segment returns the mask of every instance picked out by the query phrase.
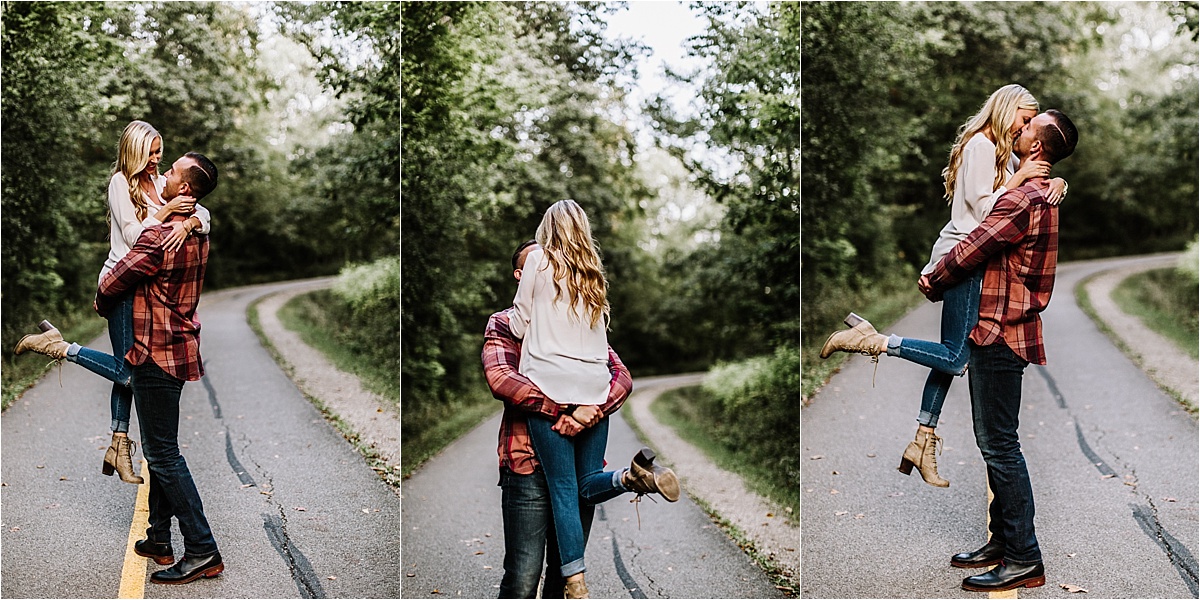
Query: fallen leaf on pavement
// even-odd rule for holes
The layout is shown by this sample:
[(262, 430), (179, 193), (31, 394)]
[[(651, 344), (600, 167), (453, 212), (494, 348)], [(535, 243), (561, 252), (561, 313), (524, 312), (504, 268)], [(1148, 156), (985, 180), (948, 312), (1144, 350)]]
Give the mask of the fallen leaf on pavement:
[(839, 474), (838, 471), (835, 470), (830, 473), (833, 475), (837, 475)]
[(835, 516), (842, 516), (848, 514), (848, 511), (837, 511), (836, 513), (835, 511)]
[(407, 573), (406, 576), (409, 577), (415, 577), (415, 573)]
[(1068, 553), (1067, 556), (1068, 558), (1072, 558), (1076, 556), (1078, 554), (1076, 553)]
[(1086, 593), (1087, 590), (1075, 585), (1069, 584), (1060, 584), (1060, 587), (1071, 593)]
[(903, 496), (904, 494), (905, 493), (901, 491), (889, 495), (890, 497), (894, 497)]
[(482, 551), (477, 551), (473, 554), (477, 555), (481, 555), (485, 553)]
[(328, 576), (327, 579), (330, 580), (335, 580), (338, 578), (335, 576)]
[(304, 507), (297, 506), (292, 508), (297, 511), (304, 512), (307, 510), (305, 507)]
[(865, 514), (861, 513), (857, 513), (854, 518), (857, 519), (861, 519), (865, 517)]
[(1164, 501), (1169, 502), (1177, 502), (1177, 499), (1172, 497), (1166, 497), (1165, 496)]
[(1100, 477), (1100, 479), (1109, 479), (1115, 477), (1115, 474), (1108, 474)]
[(766, 513), (766, 515), (768, 518), (772, 518), (776, 515), (773, 514), (775, 513), (770, 512)]
[(830, 492), (831, 495), (840, 493), (839, 491), (835, 489), (831, 489)]
[(809, 460), (818, 460), (824, 458), (824, 456), (822, 455), (814, 455), (809, 457)]

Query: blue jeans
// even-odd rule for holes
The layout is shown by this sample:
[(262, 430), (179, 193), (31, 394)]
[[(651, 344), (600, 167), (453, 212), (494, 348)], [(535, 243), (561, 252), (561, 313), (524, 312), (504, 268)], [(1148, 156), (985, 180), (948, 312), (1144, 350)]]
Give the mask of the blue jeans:
[(108, 330), (113, 354), (109, 354), (81, 346), (75, 355), (68, 353), (67, 359), (113, 382), (110, 397), (110, 405), (112, 422), (111, 429), (115, 432), (128, 432), (133, 400), (133, 394), (130, 385), (132, 369), (124, 358), (134, 343), (132, 322), (133, 294), (129, 292), (108, 317)]
[(151, 361), (133, 367), (133, 390), (138, 412), (143, 446), (143, 454), (148, 463), (150, 474), (148, 505), (149, 509), (149, 525), (146, 538), (153, 542), (169, 543), (171, 538), (171, 517), (178, 519), (185, 546), (185, 554), (190, 557), (204, 557), (217, 551), (217, 546), (204, 513), (202, 503), (188, 466), (179, 451), (178, 440), (180, 398), (184, 382), (166, 373)]
[(991, 540), (1005, 543), (1004, 559), (1018, 564), (1040, 562), (1042, 558), (1034, 530), (1034, 501), (1030, 479), (1020, 445), (1018, 432), (1023, 372), (1028, 363), (1015, 354), (1004, 342), (981, 347), (971, 343), (972, 358), (969, 378), (975, 438), (987, 467), (988, 482), (994, 496), (990, 509), (990, 524)]
[(545, 474), (550, 493), (554, 525), (561, 561), (561, 575), (567, 577), (585, 571), (584, 558), (585, 541), (580, 515), (580, 501), (590, 504), (602, 503), (627, 491), (620, 483), (622, 471), (603, 471), (604, 454), (606, 448), (609, 422), (607, 417), (573, 437), (563, 436), (551, 429), (553, 422), (542, 418), (529, 418), (529, 432), (537, 455)]
[[(503, 467), (500, 476), (505, 543), (504, 573), (500, 587), (499, 598), (535, 598), (544, 560), (546, 567), (546, 576), (541, 598), (562, 598), (565, 582), (559, 567), (562, 563), (558, 549), (549, 489), (544, 473), (540, 468), (531, 475), (521, 475)], [(594, 515), (594, 505), (585, 503), (580, 505), (579, 515), (582, 526), (584, 543), (586, 545)]]
[(967, 345), (968, 337), (977, 324), (982, 281), (985, 270), (981, 267), (961, 282), (944, 293), (941, 323), (941, 343), (915, 339), (894, 337), (889, 342), (888, 355), (900, 357), (932, 369), (923, 389), (921, 409), (917, 421), (923, 425), (936, 428), (946, 396), (954, 377), (962, 374), (967, 365), (970, 351)]

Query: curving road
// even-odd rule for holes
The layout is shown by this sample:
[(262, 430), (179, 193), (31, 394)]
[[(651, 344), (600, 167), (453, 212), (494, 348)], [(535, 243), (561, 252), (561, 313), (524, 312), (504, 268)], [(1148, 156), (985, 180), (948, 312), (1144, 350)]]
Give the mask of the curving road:
[[(496, 598), (503, 571), (503, 537), (496, 446), (500, 418), (498, 414), (452, 444), (402, 484), (404, 529), (403, 546), (405, 576), (402, 596), (406, 598), (456, 597)], [(714, 524), (685, 491), (677, 503), (641, 501), (641, 528), (629, 493), (598, 506), (586, 554), (590, 596), (597, 598), (774, 598), (782, 596), (761, 570)], [(622, 416), (642, 394), (656, 394), (690, 381), (676, 377), (636, 378), (633, 395), (611, 423), (606, 458), (610, 469), (624, 467), (642, 445)]]
[[(380, 481), (357, 453), (319, 414), (274, 363), (245, 321), (246, 307), (255, 299), (306, 281), (225, 290), (204, 295), (199, 309), (206, 377), (185, 386), (181, 404), (180, 439), (227, 568), (223, 575), (182, 586), (148, 584), (145, 573), (129, 582), (147, 598), (386, 598), (400, 595), (400, 495)], [(0, 596), (35, 598), (117, 598), (137, 487), (99, 473), (109, 434), (108, 383), (73, 364), (63, 365), (61, 385), (53, 372), (8, 409), (0, 420), (2, 454)], [(182, 540), (176, 532), (176, 555), (182, 554)], [(95, 345), (108, 349), (106, 336)], [(150, 562), (148, 573), (160, 569)]]
[[(1090, 598), (1197, 598), (1197, 553), (1200, 549), (1197, 423), (1120, 352), (1075, 303), (1074, 287), (1083, 278), (1096, 272), (1130, 265), (1146, 257), (1061, 264), (1054, 297), (1043, 317), (1049, 365), (1025, 370), (1020, 433), (1033, 484), (1037, 511), (1035, 523), (1047, 570), (1046, 586), (1018, 592), (1023, 599), (1072, 597), (1063, 584), (1085, 588)], [(938, 429), (945, 442), (938, 469), (952, 484), (942, 490), (896, 472), (902, 452), (914, 434), (925, 369), (885, 355), (880, 361), (876, 387), (871, 387), (871, 362), (854, 356), (802, 412), (802, 598), (943, 598), (984, 597), (960, 589), (961, 578), (980, 571), (951, 568), (949, 555), (981, 546), (986, 538), (986, 488), (984, 467), (972, 434), (967, 380), (955, 380)], [(895, 325), (891, 331), (916, 337), (936, 338), (940, 305), (925, 304)]]

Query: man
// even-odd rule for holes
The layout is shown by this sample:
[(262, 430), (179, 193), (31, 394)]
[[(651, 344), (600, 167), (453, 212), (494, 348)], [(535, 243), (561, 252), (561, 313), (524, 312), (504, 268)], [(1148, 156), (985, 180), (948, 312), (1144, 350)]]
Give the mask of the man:
[[(184, 557), (168, 569), (154, 573), (150, 580), (163, 584), (185, 584), (201, 577), (215, 577), (225, 569), (203, 509), (199, 494), (178, 445), (179, 403), (184, 381), (196, 381), (204, 374), (199, 349), (200, 324), (195, 318), (209, 250), (207, 235), (189, 236), (178, 250), (168, 253), (161, 242), (172, 232), (171, 223), (189, 218), (183, 215), (174, 215), (163, 224), (145, 229), (131, 251), (100, 281), (95, 308), (103, 316), (115, 308), (120, 298), (131, 290), (134, 295), (133, 316), (134, 344), (125, 357), (133, 368), (132, 387), (141, 430), (143, 451), (151, 472), (149, 494), (149, 526), (146, 539), (135, 542), (135, 553), (165, 565), (174, 561), (170, 530), (172, 516), (178, 519), (185, 546)], [(217, 167), (203, 155), (190, 152), (173, 163), (167, 174), (162, 198), (167, 201), (183, 194), (204, 199), (217, 184)]]
[[(998, 565), (995, 569), (963, 579), (962, 588), (969, 591), (1000, 591), (1044, 585), (1045, 576), (1040, 549), (1034, 531), (1034, 502), (1030, 480), (1017, 433), (1023, 371), (1029, 363), (1046, 364), (1039, 313), (1047, 307), (1053, 289), (1058, 246), (1058, 211), (1045, 200), (1048, 183), (1044, 177), (1036, 177), (999, 197), (990, 215), (964, 240), (940, 261), (934, 271), (920, 278), (919, 287), (930, 300), (937, 301), (942, 293), (983, 265), (985, 269), (977, 325), (971, 333), (969, 379), (975, 436), (987, 467), (989, 485), (995, 497), (990, 506), (990, 541), (980, 549), (952, 556), (951, 564), (964, 569)], [(1074, 125), (1062, 112), (1050, 110), (1037, 116), (1025, 126), (1013, 148), (1020, 161), (1043, 160), (1055, 164), (1073, 153), (1079, 136)]]
[[(554, 528), (549, 489), (528, 433), (528, 418), (557, 419), (554, 429), (565, 435), (573, 435), (619, 410), (633, 388), (630, 373), (612, 348), (608, 348), (609, 366), (612, 382), (607, 402), (600, 406), (569, 407), (558, 404), (546, 397), (536, 385), (518, 372), (521, 343), (509, 330), (509, 309), (492, 314), (486, 327), (482, 359), (486, 378), (494, 396), (505, 403), (498, 444), (505, 542), (504, 574), (501, 584), (499, 598), (535, 598), (544, 556), (547, 569), (542, 598), (562, 598), (566, 582), (560, 571), (561, 562)], [(653, 452), (644, 448), (629, 469), (612, 488), (611, 498), (630, 490), (641, 494), (658, 492), (671, 501), (678, 499), (678, 484), (672, 471), (652, 464)], [(513, 275), (519, 282), (527, 254), (538, 246), (531, 239), (518, 247), (512, 258)], [(594, 504), (580, 503), (585, 546), (594, 514)]]

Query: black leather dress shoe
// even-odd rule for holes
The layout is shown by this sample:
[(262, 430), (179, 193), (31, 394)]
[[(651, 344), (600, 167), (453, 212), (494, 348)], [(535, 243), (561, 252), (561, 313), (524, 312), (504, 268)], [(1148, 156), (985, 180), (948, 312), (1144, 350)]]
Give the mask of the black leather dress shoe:
[(956, 554), (951, 558), (951, 565), (955, 567), (964, 568), (978, 568), (996, 565), (1000, 563), (1004, 553), (1004, 543), (989, 541), (986, 545), (975, 551)]
[(174, 561), (173, 550), (170, 543), (164, 543), (150, 542), (147, 538), (134, 543), (134, 551), (137, 555), (153, 559), (157, 564), (164, 565), (170, 564)]
[(162, 584), (185, 584), (201, 577), (214, 577), (223, 572), (224, 566), (219, 551), (207, 556), (194, 558), (186, 556), (170, 568), (151, 574), (151, 582)]
[(964, 590), (980, 592), (997, 592), (1010, 590), (1020, 587), (1030, 588), (1042, 586), (1045, 582), (1044, 565), (1040, 562), (1024, 565), (1002, 562), (1000, 566), (988, 572), (965, 578), (962, 584)]

